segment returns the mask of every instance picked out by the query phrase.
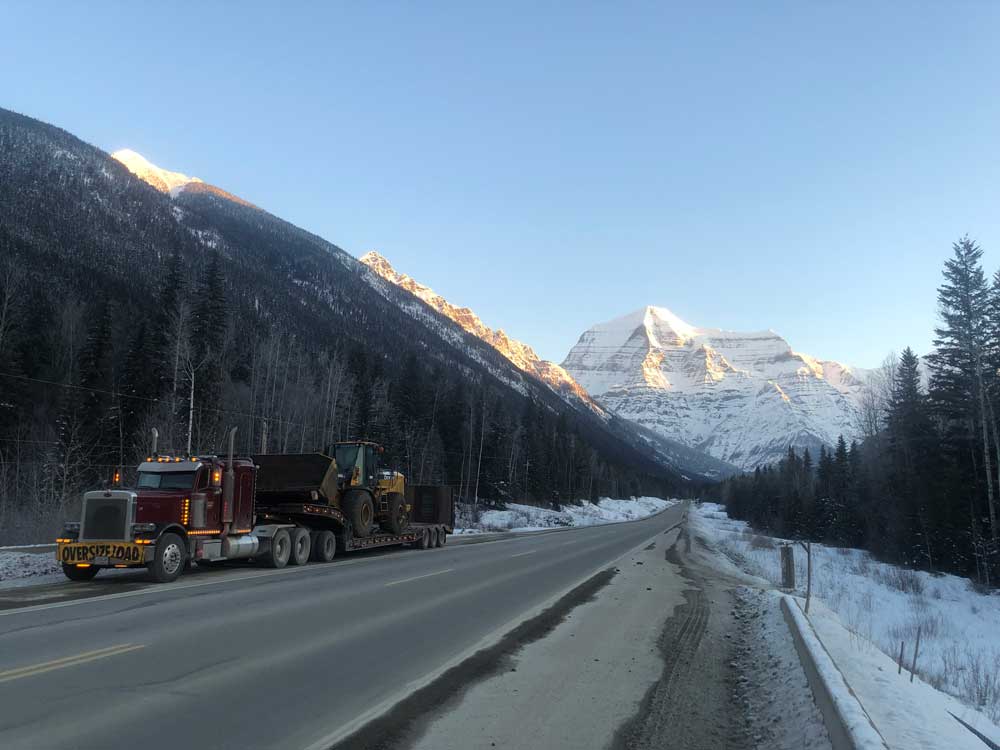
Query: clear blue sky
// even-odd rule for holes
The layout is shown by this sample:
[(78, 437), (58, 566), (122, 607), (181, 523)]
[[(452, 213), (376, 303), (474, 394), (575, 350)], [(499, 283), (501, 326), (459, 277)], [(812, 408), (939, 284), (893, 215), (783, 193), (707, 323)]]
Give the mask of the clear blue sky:
[(230, 190), (358, 255), (376, 248), (405, 271), (559, 362), (585, 328), (647, 304), (664, 305), (693, 324), (747, 330), (773, 328), (803, 352), (872, 367), (891, 349), (930, 347), (941, 266), (954, 240), (967, 232), (983, 244), (991, 273), (1000, 261), (1000, 3), (824, 3), (700, 3), (343, 3), (5, 3), (0, 31), (0, 105), (54, 123), (109, 151), (129, 146), (161, 166), (195, 175)]

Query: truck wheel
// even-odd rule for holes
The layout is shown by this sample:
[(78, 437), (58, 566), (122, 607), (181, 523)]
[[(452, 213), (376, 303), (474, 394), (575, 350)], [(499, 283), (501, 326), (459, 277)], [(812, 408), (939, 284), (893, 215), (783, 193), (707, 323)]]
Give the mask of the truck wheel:
[(419, 549), (424, 550), (428, 549), (430, 545), (430, 536), (428, 528), (423, 528), (422, 533), (417, 545)]
[(288, 562), (291, 550), (291, 542), (289, 534), (286, 529), (279, 529), (272, 537), (268, 552), (263, 556), (263, 561), (266, 566), (274, 568), (283, 568)]
[(431, 527), (429, 530), (429, 539), (428, 548), (435, 548), (439, 546), (438, 537), (439, 539), (438, 530), (436, 527)]
[(409, 516), (403, 496), (397, 493), (387, 494), (388, 513), (388, 517), (384, 523), (385, 529), (389, 533), (398, 535), (405, 531), (409, 524)]
[(146, 565), (153, 580), (159, 583), (171, 582), (177, 579), (184, 570), (188, 556), (186, 545), (179, 535), (172, 533), (166, 533), (161, 536), (156, 545), (153, 560)]
[(297, 527), (290, 532), (290, 553), (288, 562), (293, 565), (305, 565), (309, 561), (311, 548), (311, 537), (307, 529), (301, 527)]
[(317, 533), (313, 540), (312, 559), (317, 562), (329, 562), (333, 560), (336, 554), (337, 544), (336, 536), (330, 530), (324, 530)]
[(371, 498), (367, 492), (355, 490), (347, 494), (344, 500), (344, 510), (351, 521), (354, 537), (367, 537), (370, 533), (374, 517), (374, 510)]
[(439, 528), (437, 534), (437, 547), (444, 547), (447, 542), (447, 531), (443, 528)]
[(62, 563), (62, 569), (66, 577), (72, 581), (87, 581), (91, 580), (100, 572), (100, 568), (92, 565), (85, 567), (78, 567)]

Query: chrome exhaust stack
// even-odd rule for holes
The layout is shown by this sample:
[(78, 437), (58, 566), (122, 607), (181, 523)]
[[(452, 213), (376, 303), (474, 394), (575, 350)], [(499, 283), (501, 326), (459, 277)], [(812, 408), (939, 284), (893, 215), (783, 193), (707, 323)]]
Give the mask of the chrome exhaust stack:
[(230, 540), (228, 536), (234, 517), (235, 471), (234, 465), (235, 439), (237, 428), (233, 427), (229, 432), (228, 445), (228, 455), (226, 467), (223, 478), (222, 494), (221, 527), (222, 554), (227, 558), (239, 556), (230, 553), (234, 546), (239, 546), (237, 540)]

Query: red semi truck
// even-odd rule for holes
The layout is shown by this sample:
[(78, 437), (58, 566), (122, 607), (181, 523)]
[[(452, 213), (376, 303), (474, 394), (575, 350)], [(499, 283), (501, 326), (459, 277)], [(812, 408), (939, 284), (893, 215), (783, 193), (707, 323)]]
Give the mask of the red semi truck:
[(450, 487), (406, 486), (401, 473), (378, 470), (378, 446), (368, 442), (339, 443), (330, 451), (342, 459), (322, 454), (233, 456), (233, 430), (228, 456), (150, 457), (139, 466), (135, 488), (98, 490), (84, 494), (81, 521), (67, 523), (55, 552), (66, 576), (73, 581), (89, 581), (103, 568), (146, 567), (156, 582), (174, 581), (191, 562), (210, 565), (230, 560), (248, 560), (276, 568), (332, 560), (339, 552), (397, 545), (414, 545), (422, 549), (443, 546), (454, 525), (454, 505)]

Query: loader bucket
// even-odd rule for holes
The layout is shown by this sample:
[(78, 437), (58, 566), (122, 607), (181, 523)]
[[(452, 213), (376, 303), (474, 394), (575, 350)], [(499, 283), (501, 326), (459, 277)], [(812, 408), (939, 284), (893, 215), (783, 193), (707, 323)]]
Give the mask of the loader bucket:
[[(333, 505), (337, 505), (337, 466), (334, 458), (320, 453), (308, 454), (262, 454), (253, 456), (253, 460), (259, 468), (256, 487), (257, 493), (262, 499), (291, 501), (318, 502)], [(317, 493), (318, 500), (312, 496), (313, 491)]]

